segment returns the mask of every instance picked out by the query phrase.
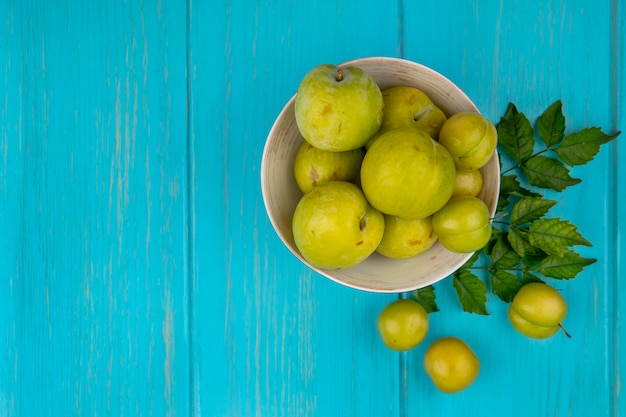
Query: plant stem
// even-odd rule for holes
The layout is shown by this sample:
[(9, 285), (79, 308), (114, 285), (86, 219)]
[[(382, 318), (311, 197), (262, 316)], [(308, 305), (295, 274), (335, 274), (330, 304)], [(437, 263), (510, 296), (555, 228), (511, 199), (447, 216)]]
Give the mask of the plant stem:
[(560, 322), (558, 325), (559, 327), (564, 333), (568, 338), (571, 338), (572, 337), (565, 329), (561, 324)]
[(551, 149), (547, 148), (546, 148), (544, 149), (539, 151), (533, 154), (529, 157), (521, 161), (520, 161), (515, 165), (503, 171), (502, 170), (502, 175), (505, 175), (510, 172), (523, 167), (525, 163), (526, 162), (530, 159), (534, 157), (538, 156), (547, 152)]

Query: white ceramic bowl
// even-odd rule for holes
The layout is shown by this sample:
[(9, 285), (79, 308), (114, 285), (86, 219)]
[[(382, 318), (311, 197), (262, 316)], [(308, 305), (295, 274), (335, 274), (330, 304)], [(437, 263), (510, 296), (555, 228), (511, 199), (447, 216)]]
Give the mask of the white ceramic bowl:
[[(350, 268), (335, 270), (322, 269), (309, 264), (300, 254), (294, 242), (291, 223), (295, 208), (302, 195), (294, 179), (293, 164), (295, 153), (303, 139), (298, 130), (294, 114), (295, 94), (281, 111), (269, 133), (262, 156), (261, 173), (261, 183), (264, 202), (268, 216), (277, 234), (290, 251), (307, 266), (318, 273), (340, 284), (365, 291), (393, 293), (409, 291), (427, 286), (448, 277), (468, 260), (472, 254), (459, 254), (448, 251), (438, 242), (428, 250), (414, 257), (400, 260), (387, 258), (376, 252), (360, 264)], [(377, 82), (381, 89), (403, 85), (416, 87), (425, 92), (448, 116), (461, 111), (479, 111), (463, 91), (442, 75), (420, 64), (403, 59), (383, 57), (369, 57), (346, 62), (340, 66), (356, 66), (366, 71)], [(499, 195), (500, 183), (500, 169), (496, 152), (482, 171), (484, 178), (484, 185), (479, 197), (485, 201), (493, 217)]]

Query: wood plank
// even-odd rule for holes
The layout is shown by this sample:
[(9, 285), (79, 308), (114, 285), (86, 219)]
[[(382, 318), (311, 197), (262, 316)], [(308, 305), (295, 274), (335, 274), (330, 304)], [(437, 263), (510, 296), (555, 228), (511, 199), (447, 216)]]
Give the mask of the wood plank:
[(614, 262), (607, 265), (607, 275), (612, 276), (615, 284), (608, 296), (612, 303), (608, 311), (615, 310), (616, 318), (612, 328), (607, 330), (612, 333), (615, 346), (613, 360), (615, 379), (613, 389), (615, 407), (613, 411), (614, 416), (626, 415), (626, 397), (623, 393), (624, 375), (626, 368), (626, 355), (622, 347), (626, 328), (626, 291), (623, 285), (623, 278), (626, 273), (626, 171), (623, 164), (626, 159), (624, 143), (626, 133), (626, 23), (623, 17), (626, 10), (626, 4), (619, 0), (612, 3), (612, 9), (611, 30), (613, 37), (611, 41), (612, 79), (611, 98), (611, 121), (613, 130), (622, 132), (617, 141), (612, 144), (611, 175), (609, 179), (615, 192), (615, 196), (612, 200), (613, 206), (611, 210), (613, 215), (610, 219), (607, 235), (607, 247), (612, 249)]
[(0, 145), (0, 242), (0, 348), (4, 354), (0, 364), (0, 414), (6, 416), (187, 415), (189, 399), (188, 348), (186, 332), (186, 159), (185, 2), (34, 2), (10, 1), (2, 3), (1, 60), (3, 64)]
[[(573, 336), (570, 340), (560, 334), (547, 341), (529, 340), (514, 332), (506, 319), (506, 305), (494, 297), (489, 300), (490, 317), (480, 317), (461, 312), (449, 279), (437, 285), (442, 312), (432, 315), (432, 327), (424, 344), (407, 355), (409, 414), (452, 414), (471, 405), (471, 415), (496, 415), (505, 410), (509, 416), (560, 416), (619, 415), (616, 404), (619, 393), (619, 370), (614, 358), (619, 350), (615, 296), (619, 289), (616, 270), (620, 255), (615, 249), (616, 184), (613, 180), (616, 167), (616, 145), (607, 145), (589, 166), (573, 168), (572, 175), (583, 179), (582, 183), (559, 194), (547, 193), (559, 202), (550, 215), (571, 220), (594, 247), (581, 249), (582, 255), (599, 259), (575, 280), (568, 282), (549, 281), (568, 299), (570, 310), (564, 324)], [(615, 23), (611, 2), (553, 4), (549, 2), (529, 2), (492, 3), (488, 6), (459, 1), (452, 4), (420, 4), (421, 14), (406, 14), (406, 57), (435, 68), (456, 82), (491, 120), (497, 122), (511, 101), (533, 121), (552, 102), (562, 98), (569, 133), (587, 126), (599, 126), (609, 133), (616, 128), (614, 78), (618, 70), (615, 66)], [(460, 394), (446, 396), (436, 391), (423, 371), (422, 360), (426, 347), (442, 335), (456, 335), (467, 341), (476, 351), (482, 362), (481, 374), (474, 385)], [(425, 22), (422, 15), (429, 15), (432, 22), (446, 21), (444, 25)], [(414, 10), (418, 5), (408, 1), (405, 10)]]
[[(302, 76), (319, 63), (336, 63), (367, 55), (394, 55), (398, 48), (396, 7), (381, 10), (351, 0), (339, 3), (321, 0), (313, 4), (250, 1), (244, 8), (225, 1), (192, 4), (190, 30), (192, 206), (190, 237), (194, 244), (192, 266), (193, 411), (198, 415), (258, 416), (331, 415), (399, 416), (398, 393), (399, 369), (398, 356), (384, 349), (375, 332), (374, 323), (379, 310), (394, 295), (380, 296), (349, 290), (305, 269), (282, 245), (265, 215), (260, 186), (260, 163), (265, 139), (276, 115), (296, 90)], [(354, 19), (354, 10), (359, 10), (359, 19)]]

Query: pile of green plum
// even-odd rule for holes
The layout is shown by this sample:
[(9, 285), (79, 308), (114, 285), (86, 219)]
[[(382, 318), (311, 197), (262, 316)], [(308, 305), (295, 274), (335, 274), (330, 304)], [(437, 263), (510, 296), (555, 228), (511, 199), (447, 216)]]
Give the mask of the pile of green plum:
[(356, 67), (339, 68), (333, 65), (319, 65), (308, 72), (300, 83), (295, 100), (295, 120), (303, 140), (294, 158), (294, 174), (296, 182), (303, 194), (295, 209), (292, 221), (292, 229), (296, 246), (304, 258), (313, 266), (329, 269), (348, 268), (365, 260), (375, 251), (387, 257), (399, 259), (415, 256), (427, 250), (438, 241), (448, 250), (459, 253), (471, 253), (483, 247), (491, 237), (491, 221), (488, 207), (478, 196), (484, 184), (480, 169), (493, 157), (497, 144), (497, 131), (493, 124), (478, 112), (462, 112), (448, 116), (420, 89), (408, 86), (396, 86), (382, 90), (366, 72)]

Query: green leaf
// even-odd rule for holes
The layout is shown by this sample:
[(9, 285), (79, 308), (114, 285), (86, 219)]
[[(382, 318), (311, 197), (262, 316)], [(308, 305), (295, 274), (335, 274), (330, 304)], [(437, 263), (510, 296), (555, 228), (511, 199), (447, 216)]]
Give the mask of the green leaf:
[(487, 289), (485, 283), (472, 273), (466, 269), (458, 269), (453, 275), (453, 286), (456, 290), (457, 296), (461, 304), (463, 311), (483, 315), (487, 315), (489, 314), (486, 307), (486, 297)]
[(418, 289), (413, 291), (413, 298), (424, 307), (428, 314), (429, 313), (438, 312), (439, 310), (438, 306), (436, 302), (436, 298), (434, 286), (431, 285), (426, 287)]
[(565, 118), (562, 112), (562, 102), (558, 100), (548, 107), (541, 116), (537, 119), (537, 127), (538, 135), (548, 148), (559, 143), (563, 140), (565, 131)]
[(518, 180), (516, 175), (511, 174), (509, 175), (501, 175), (500, 182), (500, 195), (507, 195), (514, 194), (517, 190), (521, 188), (521, 186)]
[(522, 282), (515, 274), (502, 270), (494, 270), (491, 274), (491, 284), (492, 292), (504, 302), (510, 303), (515, 295), (522, 286)]
[(569, 166), (582, 165), (592, 160), (599, 151), (601, 145), (606, 143), (612, 140), (618, 136), (620, 132), (610, 135), (603, 133), (600, 128), (595, 127), (591, 127), (571, 134), (566, 137), (558, 148), (553, 149), (560, 159)]
[(518, 180), (516, 175), (511, 174), (509, 175), (501, 175), (500, 191), (499, 202), (498, 200), (497, 211), (499, 212), (503, 211), (510, 203), (509, 196), (528, 197), (540, 197), (541, 195), (535, 192), (529, 190), (521, 186), (520, 182)]
[(519, 256), (524, 257), (530, 254), (534, 254), (537, 252), (537, 248), (536, 248), (530, 244), (527, 231), (522, 230), (515, 227), (511, 227), (508, 232), (507, 237), (509, 243), (513, 249)]
[(522, 277), (522, 284), (524, 285), (528, 283), (535, 282), (545, 282), (542, 280), (538, 277), (530, 272), (526, 271), (524, 271)]
[(531, 185), (543, 188), (549, 188), (559, 192), (567, 187), (581, 182), (581, 180), (573, 178), (569, 175), (569, 171), (564, 164), (559, 161), (539, 155), (536, 155), (525, 161), (522, 168)]
[(481, 252), (488, 256), (492, 256), (491, 255), (492, 250), (499, 237), (502, 236), (505, 232), (497, 227), (495, 223), (492, 223), (492, 232), (490, 238), (488, 242), (481, 250)]
[(501, 195), (502, 193), (524, 197), (539, 197), (542, 195), (522, 187), (517, 178), (517, 176), (513, 174), (509, 175), (501, 175)]
[(516, 203), (512, 210), (510, 220), (511, 224), (522, 225), (530, 223), (544, 216), (557, 202), (553, 200), (544, 199), (539, 197), (534, 198), (522, 198)]
[(522, 259), (522, 263), (524, 270), (529, 271), (535, 271), (540, 263), (548, 257), (548, 254), (541, 250), (536, 248), (535, 252), (529, 253), (531, 252), (525, 254)]
[(533, 129), (529, 121), (523, 113), (519, 113), (514, 104), (510, 103), (505, 115), (501, 119), (497, 126), (498, 138), (498, 143), (501, 148), (519, 164), (531, 156), (533, 151), (535, 142)]
[(509, 244), (506, 237), (503, 236), (497, 240), (491, 252), (490, 259), (491, 257), (491, 268), (500, 269), (512, 269), (518, 266), (521, 260), (521, 258), (513, 249)]
[(500, 213), (505, 211), (508, 206), (509, 206), (510, 202), (509, 198), (510, 194), (503, 193), (501, 189), (499, 196), (496, 208), (496, 212)]
[(530, 227), (528, 235), (530, 243), (534, 246), (541, 249), (545, 252), (550, 255), (554, 254), (561, 255), (568, 251), (568, 247), (578, 245), (592, 246), (591, 243), (584, 238), (577, 231), (577, 227), (569, 223), (569, 221), (556, 218), (547, 219), (546, 218), (535, 221)]
[(568, 250), (561, 255), (553, 254), (544, 259), (537, 267), (536, 271), (542, 274), (543, 276), (556, 279), (571, 279), (576, 277), (582, 270), (585, 267), (596, 262), (596, 259), (584, 258), (577, 253), (570, 250)]
[(480, 249), (479, 251), (474, 252), (470, 258), (465, 262), (461, 268), (468, 268), (475, 264), (475, 263), (479, 258), (481, 253)]

